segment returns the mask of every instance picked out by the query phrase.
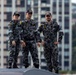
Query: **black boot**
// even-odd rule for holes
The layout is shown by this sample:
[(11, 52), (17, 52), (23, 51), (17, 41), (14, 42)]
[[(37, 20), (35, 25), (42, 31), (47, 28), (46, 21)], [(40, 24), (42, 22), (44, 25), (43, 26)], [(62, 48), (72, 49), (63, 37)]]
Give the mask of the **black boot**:
[(13, 68), (18, 68), (17, 63), (14, 63), (13, 66)]
[(37, 68), (39, 68), (39, 64), (34, 63), (34, 67)]
[(55, 74), (56, 72), (58, 75), (59, 71), (60, 70), (55, 70)]
[(56, 67), (55, 69), (55, 73), (57, 73), (58, 75), (59, 71), (59, 67)]
[(12, 67), (12, 63), (9, 63), (7, 68), (11, 69)]
[(23, 66), (26, 68), (28, 68), (30, 64), (27, 64)]

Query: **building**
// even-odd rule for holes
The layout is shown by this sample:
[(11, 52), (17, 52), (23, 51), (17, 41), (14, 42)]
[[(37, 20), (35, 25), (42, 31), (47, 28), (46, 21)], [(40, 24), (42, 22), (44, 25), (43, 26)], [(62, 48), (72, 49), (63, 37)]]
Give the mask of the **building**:
[(72, 3), (72, 23), (75, 24), (76, 24), (76, 3)]
[[(57, 19), (56, 20), (61, 26), (64, 33), (64, 36), (61, 44), (59, 44), (59, 58), (60, 66), (62, 70), (71, 70), (72, 54), (72, 29), (71, 25), (72, 27), (72, 21), (71, 23), (72, 17), (72, 11), (71, 0), (0, 0), (0, 18), (1, 16), (0, 21), (0, 31), (1, 29), (0, 36), (1, 36), (0, 39), (0, 54), (1, 52), (0, 57), (1, 55), (0, 60), (1, 61), (0, 65), (2, 68), (7, 66), (8, 51), (7, 50), (7, 41), (5, 40), (8, 40), (8, 23), (11, 19), (12, 15), (15, 10), (19, 11), (21, 14), (21, 19), (24, 19), (25, 15), (25, 11), (29, 8), (30, 8), (30, 6), (33, 11), (33, 16), (32, 18), (36, 20), (40, 26), (41, 22), (45, 21), (45, 13), (46, 11), (50, 11), (52, 13), (53, 17), (53, 19)], [(39, 52), (39, 56), (41, 60), (40, 62), (40, 66), (41, 68), (45, 68), (46, 66), (45, 60), (43, 54), (43, 47), (40, 47)], [(19, 64), (21, 68), (21, 65), (22, 61), (20, 61), (22, 58), (20, 53), (19, 59), (20, 58), (18, 61), (18, 66)]]

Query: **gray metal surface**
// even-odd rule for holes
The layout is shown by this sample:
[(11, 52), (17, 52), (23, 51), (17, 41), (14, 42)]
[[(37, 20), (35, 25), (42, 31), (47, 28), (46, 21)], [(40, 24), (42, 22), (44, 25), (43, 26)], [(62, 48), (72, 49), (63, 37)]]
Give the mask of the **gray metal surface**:
[(58, 74), (50, 72), (46, 70), (38, 69), (32, 69), (25, 71), (26, 72), (22, 75), (58, 75)]
[(0, 69), (0, 75), (59, 75), (54, 73), (53, 73), (46, 70), (37, 69), (33, 68), (29, 69)]
[(0, 75), (23, 75), (25, 70), (26, 69), (0, 69)]

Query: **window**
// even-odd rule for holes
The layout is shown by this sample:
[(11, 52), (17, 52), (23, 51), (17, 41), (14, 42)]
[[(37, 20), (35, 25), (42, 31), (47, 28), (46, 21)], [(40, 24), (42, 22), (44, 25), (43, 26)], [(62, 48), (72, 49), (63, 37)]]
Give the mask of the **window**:
[(4, 6), (7, 7), (12, 7), (12, 0), (6, 0)]
[(41, 15), (41, 18), (44, 18), (45, 16), (46, 15)]
[(65, 37), (64, 41), (66, 45), (67, 44), (69, 43), (69, 33), (65, 33), (64, 39)]
[(69, 61), (64, 61), (64, 66), (69, 66)]
[(72, 14), (72, 16), (75, 20), (76, 18), (76, 14), (74, 14), (76, 13)]
[(53, 9), (53, 14), (56, 14), (56, 7), (53, 7), (54, 11)]
[(64, 0), (65, 3), (69, 3), (69, 0)]
[(64, 25), (65, 29), (69, 29), (69, 15), (67, 18), (67, 15), (64, 19)]
[(69, 48), (68, 48), (66, 49), (65, 50), (65, 51), (69, 51)]
[(62, 14), (62, 7), (59, 7), (59, 14)]
[(6, 17), (4, 20), (5, 21), (10, 21), (12, 18), (12, 12), (6, 12), (4, 13)]
[(4, 36), (8, 36), (8, 34), (4, 34)]
[(41, 3), (46, 3), (47, 0), (41, 0)]
[(35, 7), (34, 9), (34, 13), (38, 13), (38, 8)]
[(53, 2), (56, 2), (58, 0), (53, 0)]
[(64, 6), (65, 6), (64, 9), (65, 13), (64, 11), (65, 14), (69, 14), (69, 3), (65, 3)]
[(41, 4), (42, 3), (50, 4), (50, 0), (41, 0)]
[(61, 67), (62, 63), (62, 57), (63, 56), (59, 55), (59, 64)]
[(48, 7), (44, 8), (46, 7), (42, 7), (41, 10), (44, 11), (50, 11), (50, 8)]
[(19, 7), (24, 7), (25, 5), (25, 0), (16, 0), (16, 6)]
[(59, 51), (62, 51), (61, 47), (60, 49), (59, 47)]
[(12, 0), (7, 0), (7, 5), (12, 5)]
[(60, 1), (59, 3), (59, 7), (62, 7), (62, 3)]
[(59, 22), (62, 22), (62, 16), (59, 16)]
[(48, 7), (46, 7), (46, 11), (50, 11), (50, 8)]
[(54, 2), (53, 5), (53, 7), (56, 7), (56, 2)]
[(25, 5), (25, 0), (21, 0), (20, 2), (22, 7), (26, 6)]
[(34, 5), (38, 5), (38, 0), (34, 0)]
[(50, 0), (46, 0), (48, 5), (49, 3), (50, 5)]
[(69, 59), (69, 56), (64, 56), (65, 59)]

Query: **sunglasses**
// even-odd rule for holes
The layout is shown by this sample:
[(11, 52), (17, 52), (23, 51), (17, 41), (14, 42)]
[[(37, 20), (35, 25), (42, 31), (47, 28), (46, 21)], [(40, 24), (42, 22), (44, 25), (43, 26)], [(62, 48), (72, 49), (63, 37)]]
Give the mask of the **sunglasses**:
[(32, 12), (27, 13), (30, 14), (32, 14)]

